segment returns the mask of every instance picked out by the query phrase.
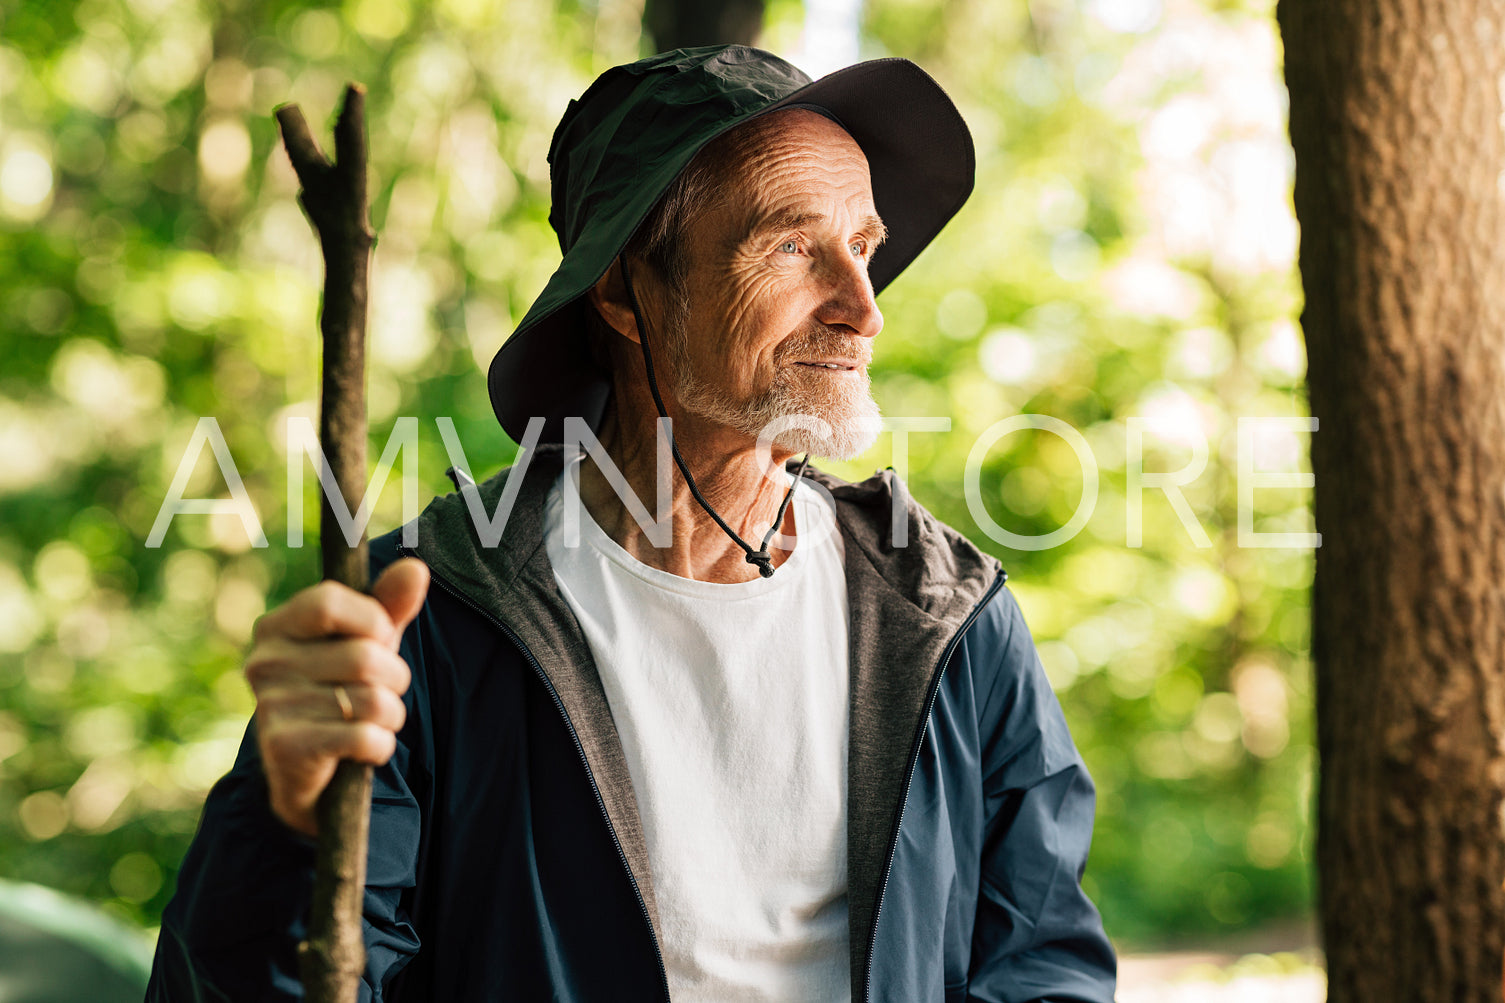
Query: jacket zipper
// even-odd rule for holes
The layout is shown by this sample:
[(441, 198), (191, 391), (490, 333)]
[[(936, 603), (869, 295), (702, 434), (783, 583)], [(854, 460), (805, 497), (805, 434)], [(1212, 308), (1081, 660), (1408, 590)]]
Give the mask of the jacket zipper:
[(1007, 578), (1007, 573), (1000, 568), (988, 590), (947, 644), (931, 681), (919, 727), (913, 742), (906, 779), (902, 792), (899, 817), (886, 852), (878, 899), (874, 910), (868, 942), (862, 991), (857, 1003), (870, 1003), (873, 961), (879, 920), (909, 793), (917, 767), (920, 750), (943, 675), (951, 657), (962, 638)]
[[(632, 886), (653, 945), (659, 974), (662, 999), (669, 1003), (669, 995), (666, 967), (647, 906), (614, 828), (584, 750), (563, 703), (538, 661), (514, 631), (431, 569), (431, 578), (452, 596), (476, 612), (500, 630), (518, 649), (528, 661), (550, 695), (568, 730), (577, 750), (602, 816)], [(399, 545), (399, 552), (408, 552)]]

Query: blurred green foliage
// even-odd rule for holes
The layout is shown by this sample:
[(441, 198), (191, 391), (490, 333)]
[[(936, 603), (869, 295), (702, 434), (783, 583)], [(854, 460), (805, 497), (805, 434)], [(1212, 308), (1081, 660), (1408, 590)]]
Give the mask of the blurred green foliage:
[[(0, 720), (0, 874), (81, 894), (148, 928), (158, 921), (208, 787), (228, 766), (253, 706), (238, 664), (256, 616), (316, 578), (316, 550), (287, 547), (285, 421), (315, 414), (319, 258), (270, 114), (277, 103), (298, 101), (322, 138), (345, 79), (368, 85), (376, 249), (369, 398), (375, 459), (399, 415), (421, 417), (417, 468), (425, 497), (448, 489), (434, 416), (451, 416), (478, 474), (509, 463), (515, 448), (494, 424), (480, 372), (559, 260), (548, 223), (547, 143), (564, 104), (604, 68), (640, 55), (639, 3), (356, 0), (330, 5), (165, 0), (0, 0)], [(876, 349), (875, 394), (888, 416), (947, 416), (951, 431), (910, 434), (905, 465), (885, 435), (869, 456), (833, 468), (850, 477), (899, 462), (921, 501), (1003, 560), (1100, 791), (1098, 829), (1087, 879), (1115, 939), (1136, 943), (1240, 928), (1309, 912), (1311, 739), (1308, 631), (1309, 548), (1240, 546), (1238, 419), (1306, 415), (1279, 50), (1268, 3), (1137, 0), (873, 0), (864, 12), (863, 55), (902, 54), (923, 64), (956, 98), (978, 141), (978, 191), (958, 217), (880, 302), (888, 322)], [(1014, 551), (990, 539), (966, 501), (967, 457), (992, 423), (1018, 413), (1055, 416), (1082, 434), (1101, 480), (1086, 528), (1058, 547)], [(988, 519), (1015, 534), (1047, 534), (1072, 518), (1087, 482), (1068, 441), (1033, 428), (1003, 437), (980, 460), (977, 490)], [(271, 545), (255, 549), (235, 516), (179, 515), (159, 549), (144, 544), (200, 416), (216, 417)], [(1252, 532), (1305, 532), (1311, 524), (1306, 490), (1252, 485), (1251, 469), (1306, 470), (1306, 432), (1265, 427), (1243, 458)], [(1138, 418), (1147, 472), (1181, 471), (1205, 442), (1205, 469), (1185, 486), (1185, 520), (1158, 488), (1142, 493), (1142, 544), (1132, 546), (1131, 419)], [(795, 0), (771, 2), (763, 45), (794, 55), (804, 14)], [(186, 496), (226, 497), (225, 482), (205, 449)], [(374, 532), (404, 519), (395, 480), (377, 503)], [(317, 518), (312, 479), (305, 478), (307, 522)]]

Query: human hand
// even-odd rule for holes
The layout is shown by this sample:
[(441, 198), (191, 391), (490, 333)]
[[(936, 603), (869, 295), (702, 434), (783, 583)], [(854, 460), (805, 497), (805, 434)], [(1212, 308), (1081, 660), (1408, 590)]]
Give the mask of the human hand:
[(386, 568), (367, 595), (330, 580), (304, 589), (257, 621), (243, 671), (255, 695), (257, 739), (273, 812), (289, 827), (308, 836), (317, 836), (315, 805), (342, 758), (381, 766), (391, 758), (407, 714), (402, 698), (411, 681), (411, 669), (397, 651), (404, 630), (420, 610), (431, 579), (426, 565), (414, 558), (403, 558)]

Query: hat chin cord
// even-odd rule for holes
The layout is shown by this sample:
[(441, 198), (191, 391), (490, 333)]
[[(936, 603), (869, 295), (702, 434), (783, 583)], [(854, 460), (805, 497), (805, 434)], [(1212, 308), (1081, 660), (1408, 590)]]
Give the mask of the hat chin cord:
[[(795, 473), (795, 482), (791, 484), (780, 505), (773, 523), (763, 537), (759, 549), (755, 550), (726, 523), (701, 494), (675, 442), (671, 428), (668, 434), (671, 453), (694, 499), (727, 535), (744, 551), (746, 562), (757, 566), (762, 577), (769, 578), (775, 573), (768, 547), (773, 535), (782, 523), (794, 491), (808, 464), (809, 456), (808, 451)], [(643, 317), (631, 281), (626, 264), (623, 260), (620, 265), (627, 295), (637, 326), (650, 391), (660, 417), (669, 420), (656, 380)]]

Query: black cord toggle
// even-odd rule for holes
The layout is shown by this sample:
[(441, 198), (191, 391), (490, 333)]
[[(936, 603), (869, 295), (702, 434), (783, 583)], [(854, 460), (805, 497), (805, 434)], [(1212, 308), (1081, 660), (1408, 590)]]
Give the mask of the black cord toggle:
[(746, 562), (757, 566), (762, 577), (767, 578), (772, 577), (774, 573), (771, 556), (766, 549), (754, 552), (748, 552), (745, 557)]

